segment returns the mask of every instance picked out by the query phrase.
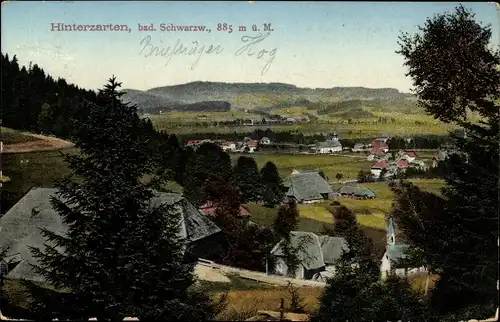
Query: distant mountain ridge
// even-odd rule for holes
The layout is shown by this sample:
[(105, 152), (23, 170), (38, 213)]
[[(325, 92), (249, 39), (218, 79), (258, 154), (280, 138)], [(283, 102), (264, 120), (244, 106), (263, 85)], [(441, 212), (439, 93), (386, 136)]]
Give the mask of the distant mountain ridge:
[(294, 85), (282, 83), (237, 83), (205, 82), (197, 81), (184, 84), (158, 87), (143, 91), (132, 89), (124, 89), (124, 99), (138, 105), (145, 112), (155, 113), (160, 110), (165, 111), (201, 111), (224, 110), (228, 107), (233, 110), (250, 109), (262, 109), (285, 104), (293, 105), (297, 102), (336, 102), (350, 100), (377, 100), (392, 101), (412, 99), (414, 95), (407, 93), (402, 93), (394, 88), (337, 87), (329, 88), (302, 88)]

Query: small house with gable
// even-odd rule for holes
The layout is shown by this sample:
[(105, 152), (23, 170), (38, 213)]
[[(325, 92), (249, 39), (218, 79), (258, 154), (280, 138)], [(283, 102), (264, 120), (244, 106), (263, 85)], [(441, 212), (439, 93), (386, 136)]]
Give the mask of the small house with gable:
[[(293, 277), (305, 280), (313, 280), (326, 283), (326, 279), (334, 275), (336, 271), (336, 266), (342, 255), (348, 248), (346, 240), (342, 237), (319, 236), (311, 232), (297, 231), (291, 231), (291, 241), (292, 247), (298, 250), (297, 255), (299, 262), (297, 269)], [(288, 271), (282, 245), (283, 239), (271, 250), (271, 255), (275, 266), (270, 268), (269, 261), (266, 262), (266, 272), (269, 274), (288, 276), (292, 273)]]

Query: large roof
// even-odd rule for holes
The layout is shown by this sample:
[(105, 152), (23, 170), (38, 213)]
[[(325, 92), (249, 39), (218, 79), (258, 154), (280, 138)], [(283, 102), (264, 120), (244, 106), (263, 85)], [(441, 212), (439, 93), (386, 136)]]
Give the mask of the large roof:
[[(39, 281), (44, 281), (43, 277), (37, 276), (31, 270), (29, 263), (36, 264), (35, 260), (32, 256), (28, 246), (43, 248), (45, 240), (41, 233), (40, 228), (44, 228), (64, 236), (67, 231), (67, 225), (63, 223), (61, 216), (53, 209), (50, 200), (58, 190), (54, 188), (33, 188), (6, 213), (0, 219), (0, 248), (9, 247), (8, 256), (17, 256), (22, 261), (6, 277), (13, 278), (21, 278)], [(174, 209), (181, 214), (180, 237), (186, 240), (188, 244), (220, 232), (220, 229), (195, 207), (179, 194), (155, 192), (155, 196), (151, 201), (151, 206), (156, 206), (162, 204), (175, 205)]]
[(323, 148), (338, 147), (342, 147), (342, 145), (339, 140), (335, 139), (328, 139), (322, 142), (317, 143), (316, 147), (317, 146), (319, 148)]
[[(327, 265), (333, 265), (339, 260), (343, 252), (344, 251), (348, 250), (347, 243), (343, 237), (318, 236), (311, 232), (297, 231), (291, 231), (291, 241), (292, 247), (299, 249), (297, 256), (304, 268), (308, 270), (318, 269)], [(276, 256), (284, 256), (283, 251), (281, 246), (283, 241), (280, 241), (273, 249), (270, 253)]]
[(284, 187), (288, 188), (287, 196), (292, 196), (299, 200), (312, 200), (323, 199), (322, 194), (328, 194), (333, 192), (333, 191), (327, 181), (320, 176), (318, 172), (303, 172), (299, 173), (295, 173), (284, 179), (283, 183)]
[(339, 188), (338, 191), (339, 193), (344, 194), (359, 196), (374, 197), (376, 196), (375, 192), (370, 189), (363, 187), (359, 185), (346, 184)]

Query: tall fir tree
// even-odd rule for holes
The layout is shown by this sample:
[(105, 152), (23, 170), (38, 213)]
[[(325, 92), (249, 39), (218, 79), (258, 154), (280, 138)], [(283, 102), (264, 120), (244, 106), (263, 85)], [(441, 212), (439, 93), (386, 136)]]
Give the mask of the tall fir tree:
[(296, 243), (292, 242), (292, 231), (298, 230), (299, 216), (297, 205), (294, 199), (289, 199), (287, 203), (281, 206), (279, 210), (273, 226), (273, 228), (276, 234), (277, 240), (281, 240), (281, 247), (285, 263), (287, 267), (287, 275), (294, 276), (299, 265), (298, 253), (302, 250), (303, 245), (308, 241), (306, 240), (300, 240)]
[(233, 179), (234, 185), (239, 187), (242, 195), (242, 199), (244, 203), (251, 202), (257, 202), (262, 200), (262, 188), (261, 179), (257, 165), (253, 157), (240, 156), (238, 159), (233, 169)]
[(194, 205), (199, 205), (207, 200), (203, 200), (203, 188), (205, 185), (207, 180), (212, 177), (219, 177), (229, 182), (232, 174), (231, 161), (229, 155), (225, 152), (216, 144), (207, 142), (202, 144), (198, 147), (187, 161), (184, 174), (183, 183), (185, 197), (189, 199)]
[[(403, 56), (420, 103), (427, 112), (443, 122), (459, 126), (465, 131), (466, 137), (453, 135), (454, 143), (464, 157), (456, 157), (449, 164), (449, 173), (445, 175), (446, 185), (442, 192), (446, 200), (444, 214), (435, 219), (437, 227), (445, 227), (433, 242), (436, 246), (433, 251), (434, 257), (439, 259), (439, 279), (433, 292), (433, 304), (442, 314), (456, 312), (473, 305), (480, 305), (494, 311), (498, 302), (496, 283), (498, 279), (498, 203), (499, 183), (498, 166), (499, 162), (500, 86), (500, 55), (498, 50), (493, 50), (490, 46), (492, 32), (490, 26), (483, 26), (477, 22), (472, 12), (460, 6), (450, 13), (440, 14), (428, 19), (416, 35), (404, 34), (400, 37), (399, 52)], [(480, 117), (481, 122), (473, 122), (469, 117), (472, 113)], [(414, 213), (419, 217), (424, 217), (423, 213)], [(461, 319), (467, 319), (465, 312)]]
[(70, 292), (59, 296), (59, 306), (42, 296), (42, 292), (34, 292), (35, 304), (45, 309), (45, 314), (64, 318), (69, 316), (83, 318), (95, 316), (99, 319), (121, 320), (126, 316), (135, 316), (141, 319), (160, 321), (164, 320), (209, 319), (214, 317), (216, 306), (207, 295), (193, 288), (194, 281), (193, 266), (183, 263), (185, 245), (180, 236), (179, 216), (172, 206), (152, 203), (154, 192), (153, 187), (141, 184), (140, 177), (153, 171), (153, 153), (149, 145), (151, 130), (146, 121), (139, 118), (136, 107), (120, 102), (119, 84), (113, 76), (98, 96), (98, 105), (91, 106), (90, 118), (74, 123), (75, 144), (80, 150), (80, 154), (67, 156), (66, 160), (73, 173), (57, 185), (58, 193), (50, 202), (68, 226), (68, 232), (63, 235), (44, 229), (43, 234), (47, 240), (45, 249), (32, 248), (33, 255), (38, 259), (39, 265), (33, 268), (45, 277), (48, 283), (58, 289), (65, 289)]
[(269, 161), (263, 167), (260, 172), (261, 179), (263, 192), (263, 201), (265, 205), (273, 207), (282, 203), (285, 196), (284, 189), (280, 175), (276, 166), (273, 162)]
[(320, 305), (318, 310), (312, 317), (311, 321), (396, 321), (400, 320), (409, 321), (429, 321), (425, 304), (421, 302), (421, 297), (412, 291), (409, 283), (394, 276), (384, 281), (380, 281), (377, 259), (374, 255), (372, 242), (364, 233), (357, 222), (354, 214), (346, 207), (338, 203), (333, 203), (329, 209), (335, 219), (334, 230), (327, 233), (336, 236), (342, 236), (346, 239), (348, 249), (344, 251), (339, 262), (336, 267), (336, 274), (328, 280), (323, 294), (320, 298)]

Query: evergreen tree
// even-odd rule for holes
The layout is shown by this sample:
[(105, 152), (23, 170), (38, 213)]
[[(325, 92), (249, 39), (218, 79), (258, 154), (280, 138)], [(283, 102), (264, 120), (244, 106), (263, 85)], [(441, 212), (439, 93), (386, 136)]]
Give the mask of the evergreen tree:
[(217, 208), (214, 216), (212, 219), (217, 226), (221, 228), (226, 242), (224, 254), (216, 260), (224, 264), (247, 269), (261, 271), (265, 271), (265, 255), (269, 253), (273, 244), (273, 237), (267, 229), (262, 229), (256, 225), (248, 224), (247, 220), (239, 217), (241, 202), (241, 195), (238, 187), (234, 187), (231, 183), (219, 177), (213, 177), (208, 180), (205, 189), (205, 199), (212, 201)]
[[(499, 132), (500, 116), (498, 100), (500, 96), (500, 69), (500, 54), (489, 47), (492, 33), (490, 26), (483, 26), (476, 22), (474, 14), (460, 6), (452, 13), (440, 14), (428, 19), (417, 35), (403, 34), (400, 38), (400, 53), (404, 58), (421, 104), (429, 114), (444, 122), (460, 126), (467, 134), (466, 138), (453, 135), (454, 143), (465, 156), (449, 163), (449, 174), (445, 176), (446, 186), (442, 191), (446, 200), (444, 214), (436, 219), (438, 227), (445, 227), (434, 242), (440, 246), (433, 250), (434, 257), (440, 257), (439, 271), (440, 278), (433, 293), (433, 305), (442, 313), (455, 312), (468, 306), (479, 305), (494, 310), (498, 302), (496, 283), (498, 279), (498, 226), (498, 194)], [(472, 112), (481, 117), (481, 121), (474, 123), (467, 116)], [(422, 217), (422, 213), (414, 213), (418, 218)], [(460, 319), (468, 319), (467, 314)]]
[(236, 164), (233, 169), (233, 179), (234, 185), (239, 187), (242, 195), (242, 199), (243, 203), (252, 202), (259, 202), (262, 198), (262, 187), (261, 180), (258, 168), (256, 163), (254, 159), (251, 157), (240, 156), (238, 159)]
[(276, 234), (277, 240), (281, 240), (281, 246), (283, 253), (288, 275), (294, 276), (299, 264), (298, 257), (298, 253), (301, 249), (302, 245), (308, 241), (304, 240), (298, 242), (298, 245), (294, 245), (291, 240), (291, 232), (297, 230), (299, 221), (299, 214), (296, 203), (294, 199), (289, 199), (287, 203), (280, 207), (279, 211), (274, 223), (273, 228)]
[(229, 155), (225, 152), (217, 145), (213, 143), (204, 143), (199, 146), (191, 157), (187, 161), (185, 168), (183, 181), (184, 185), (184, 194), (186, 198), (196, 205), (200, 205), (207, 200), (202, 200), (203, 190), (207, 180), (212, 177), (220, 177), (228, 182), (231, 176), (231, 161)]
[(263, 200), (266, 206), (273, 206), (279, 205), (283, 201), (284, 197), (284, 188), (282, 182), (282, 180), (279, 175), (278, 170), (275, 164), (269, 161), (263, 167), (260, 172), (261, 180), (263, 187)]
[[(92, 105), (89, 119), (74, 123), (75, 143), (80, 150), (80, 155), (68, 155), (66, 159), (73, 174), (58, 184), (58, 195), (51, 200), (53, 206), (68, 226), (68, 233), (63, 235), (44, 229), (43, 234), (47, 240), (47, 247), (43, 250), (32, 248), (33, 254), (40, 263), (33, 268), (45, 277), (48, 283), (58, 289), (67, 289), (71, 293), (60, 295), (58, 304), (34, 291), (35, 303), (45, 309), (45, 314), (63, 317), (71, 316), (81, 318), (95, 316), (99, 319), (121, 320), (126, 316), (136, 316), (142, 319), (161, 321), (165, 320), (210, 319), (214, 317), (216, 306), (207, 295), (193, 288), (195, 280), (192, 266), (183, 263), (185, 245), (179, 235), (179, 215), (172, 206), (158, 205), (150, 202), (154, 194), (153, 187), (142, 184), (139, 178), (153, 171), (153, 152), (149, 149), (150, 129), (146, 121), (138, 117), (136, 107), (120, 102), (121, 93), (116, 90), (121, 86), (113, 76), (98, 96), (98, 106)], [(74, 176), (83, 179), (75, 182)]]
[(380, 281), (377, 260), (374, 255), (372, 242), (364, 233), (356, 222), (355, 216), (349, 209), (337, 202), (328, 207), (335, 219), (335, 225), (333, 231), (329, 231), (329, 235), (342, 236), (347, 240), (348, 249), (344, 251), (337, 266), (335, 275), (329, 279), (320, 300), (320, 306), (311, 321), (396, 321), (400, 320), (407, 321), (428, 321), (427, 314), (419, 296), (412, 291), (408, 283), (398, 278), (390, 278), (384, 282)]

